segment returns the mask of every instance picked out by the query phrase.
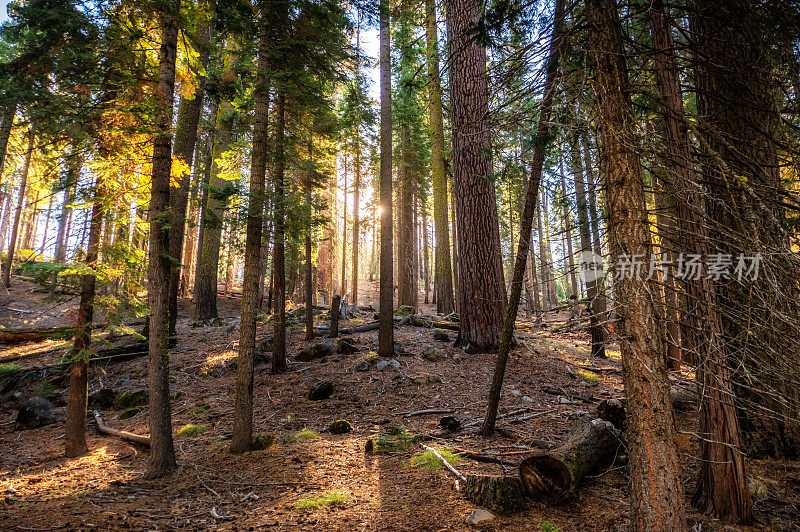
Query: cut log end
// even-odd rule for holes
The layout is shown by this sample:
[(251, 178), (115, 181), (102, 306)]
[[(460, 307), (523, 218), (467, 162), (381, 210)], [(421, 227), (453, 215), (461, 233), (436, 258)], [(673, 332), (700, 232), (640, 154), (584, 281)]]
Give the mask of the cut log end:
[(522, 461), (519, 467), (520, 480), (528, 496), (538, 500), (543, 500), (553, 503), (557, 503), (569, 496), (575, 483), (572, 472), (564, 461), (550, 454), (542, 454), (529, 457)]

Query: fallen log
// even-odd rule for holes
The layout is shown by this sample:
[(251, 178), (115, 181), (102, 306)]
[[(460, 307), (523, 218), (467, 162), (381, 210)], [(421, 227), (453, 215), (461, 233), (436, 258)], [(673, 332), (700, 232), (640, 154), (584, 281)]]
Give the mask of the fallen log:
[(411, 316), (411, 320), (410, 321), (412, 325), (417, 327), (432, 328), (447, 329), (445, 330), (459, 331), (459, 325), (455, 323), (447, 321), (437, 321), (422, 317)]
[(533, 454), (520, 463), (517, 476), (468, 475), (463, 490), (465, 497), (474, 503), (492, 510), (503, 513), (518, 511), (524, 508), (530, 499), (557, 504), (567, 499), (586, 476), (614, 455), (621, 445), (620, 433), (612, 424), (596, 418), (590, 422), (577, 421), (566, 438), (560, 445), (545, 453)]
[[(380, 321), (373, 321), (361, 325), (345, 328), (338, 329), (339, 334), (346, 335), (370, 331), (379, 329)], [(394, 320), (398, 323), (394, 323), (394, 327), (400, 327), (408, 323), (413, 316), (406, 316), (402, 318), (395, 317)], [(330, 327), (319, 327), (315, 329), (315, 334), (324, 335), (329, 335)]]
[[(149, 352), (147, 342), (140, 342), (127, 346), (108, 348), (97, 351), (97, 356), (89, 358), (89, 364), (94, 364), (106, 362), (120, 362), (147, 355)], [(68, 367), (69, 362), (60, 362), (60, 363), (32, 366), (11, 371), (7, 371), (4, 376), (11, 376), (28, 372), (43, 371)], [(11, 359), (7, 359), (2, 362), (7, 362)]]
[(584, 478), (601, 464), (616, 453), (622, 442), (619, 431), (610, 423), (600, 419), (595, 419), (589, 422), (579, 422), (575, 424), (564, 442), (549, 453), (543, 453), (526, 458), (519, 466), (519, 474), (528, 496), (555, 504), (567, 498)]
[(94, 417), (97, 425), (100, 432), (121, 438), (125, 440), (140, 444), (145, 446), (150, 447), (150, 436), (143, 436), (109, 427), (105, 424), (97, 411), (93, 411)]
[(70, 327), (53, 327), (49, 328), (8, 329), (0, 329), (0, 344), (13, 344), (27, 342), (37, 342), (52, 338), (59, 339), (63, 339), (71, 337), (74, 333), (74, 328)]

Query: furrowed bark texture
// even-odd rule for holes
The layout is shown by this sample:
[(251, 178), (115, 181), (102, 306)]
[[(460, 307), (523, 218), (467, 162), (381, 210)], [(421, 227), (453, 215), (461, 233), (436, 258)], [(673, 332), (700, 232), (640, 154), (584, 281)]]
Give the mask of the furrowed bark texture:
[(450, 56), (450, 68), (454, 193), (457, 216), (460, 330), (455, 344), (471, 352), (494, 351), (498, 349), (506, 299), (500, 244), (498, 215), (495, 188), (491, 178), (493, 173), (490, 131), (488, 125), (488, 93), (485, 48), (471, 31), (483, 16), (482, 2), (478, 0), (446, 0), (448, 44)]
[(165, 5), (166, 11), (161, 13), (162, 32), (159, 56), (159, 70), (156, 94), (158, 132), (155, 137), (153, 151), (149, 221), (150, 230), (148, 262), (148, 300), (150, 308), (149, 327), (149, 373), (148, 377), (149, 397), (149, 415), (151, 442), (151, 453), (146, 476), (152, 478), (164, 476), (172, 471), (176, 464), (172, 435), (169, 380), (169, 276), (171, 265), (169, 254), (169, 227), (171, 219), (170, 198), (170, 182), (172, 135), (171, 131), (178, 29), (177, 18), (180, 7), (180, 0), (174, 0)]
[(258, 289), (260, 270), (263, 220), (262, 216), (264, 203), (268, 141), (269, 88), (267, 75), (268, 63), (266, 48), (267, 44), (266, 39), (262, 36), (260, 44), (262, 49), (258, 53), (257, 74), (254, 102), (253, 144), (251, 154), (250, 193), (246, 231), (245, 258), (241, 304), (240, 334), (235, 397), (233, 434), (230, 448), (232, 452), (243, 452), (250, 449), (252, 441), (253, 425), (253, 405), (254, 361), (256, 337), (256, 310), (258, 302)]
[[(633, 530), (685, 531), (683, 488), (675, 444), (674, 422), (665, 362), (654, 301), (658, 290), (653, 282), (632, 275), (614, 283), (623, 367), (623, 378), (628, 405), (628, 434), (631, 483), (631, 526)], [(608, 166), (607, 189), (611, 256), (617, 260), (623, 255), (641, 254), (648, 264), (651, 248), (640, 163), (636, 153), (635, 122), (629, 94), (629, 84), (618, 11), (614, 0), (588, 0), (586, 6), (590, 51), (593, 65), (602, 145)]]
[(431, 177), (433, 193), (433, 214), (436, 239), (435, 254), (435, 284), (437, 312), (447, 315), (455, 310), (453, 287), (452, 264), (450, 249), (450, 235), (448, 219), (447, 183), (445, 171), (445, 148), (443, 120), (442, 92), (439, 68), (439, 55), (436, 16), (436, 0), (426, 0), (426, 25), (430, 136), (431, 148)]
[(381, 210), (380, 217), (381, 222), (379, 308), (380, 323), (379, 332), (379, 356), (390, 356), (394, 354), (393, 295), (393, 229), (392, 206), (392, 129), (391, 81), (390, 22), (388, 1), (382, 0), (379, 7), (380, 13), (380, 92), (381, 105), (380, 118), (380, 191), (379, 198)]

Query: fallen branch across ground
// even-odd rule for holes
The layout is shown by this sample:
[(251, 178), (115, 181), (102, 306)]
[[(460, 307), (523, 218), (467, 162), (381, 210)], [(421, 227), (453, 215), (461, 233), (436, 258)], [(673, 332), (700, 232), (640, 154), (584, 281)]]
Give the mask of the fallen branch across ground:
[[(126, 346), (102, 349), (97, 351), (97, 356), (89, 359), (89, 364), (94, 364), (108, 362), (120, 362), (147, 355), (148, 353), (148, 344), (144, 341)], [(46, 371), (68, 367), (68, 362), (58, 363), (21, 368), (6, 372), (3, 376), (12, 376), (29, 372)], [(4, 363), (11, 360), (3, 360)]]
[(97, 411), (94, 411), (94, 417), (97, 425), (100, 432), (121, 438), (125, 440), (140, 444), (145, 446), (150, 447), (150, 436), (145, 436), (137, 435), (129, 432), (111, 428), (105, 424)]
[(425, 409), (423, 410), (413, 411), (402, 414), (407, 418), (420, 415), (424, 415), (446, 413), (451, 413), (454, 411), (451, 409)]

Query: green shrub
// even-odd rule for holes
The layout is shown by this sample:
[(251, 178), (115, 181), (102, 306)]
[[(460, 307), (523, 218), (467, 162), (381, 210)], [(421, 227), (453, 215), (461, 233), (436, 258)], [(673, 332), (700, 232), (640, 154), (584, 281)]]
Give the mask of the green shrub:
[(346, 504), (351, 499), (348, 495), (338, 492), (327, 492), (317, 496), (301, 499), (294, 505), (300, 509), (309, 509), (313, 510), (318, 509), (324, 506), (340, 506)]
[(0, 377), (17, 372), (23, 368), (19, 365), (14, 363), (5, 363), (0, 365)]
[(177, 437), (191, 437), (199, 435), (207, 431), (208, 430), (206, 426), (201, 424), (188, 424), (180, 428), (177, 432)]
[[(426, 451), (412, 457), (409, 462), (411, 466), (424, 469), (433, 470), (444, 469), (444, 463), (430, 451)], [(439, 453), (446, 461), (452, 465), (458, 463), (461, 459), (461, 457), (446, 449), (436, 449)]]
[(303, 429), (295, 434), (295, 438), (302, 441), (305, 440), (311, 440), (320, 438), (319, 434), (309, 429)]

